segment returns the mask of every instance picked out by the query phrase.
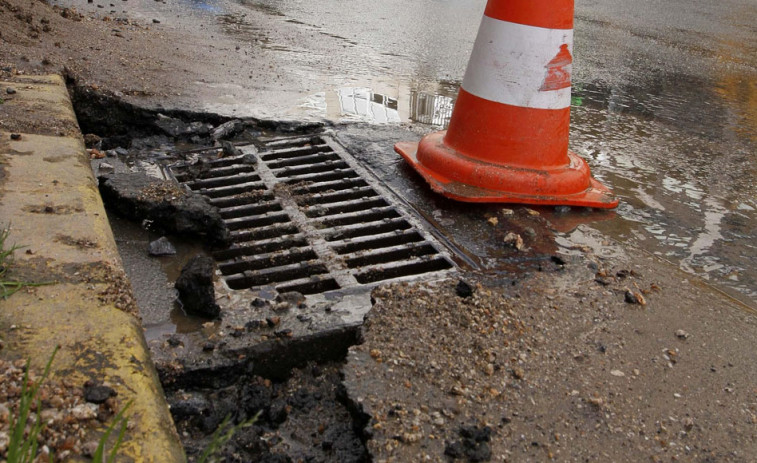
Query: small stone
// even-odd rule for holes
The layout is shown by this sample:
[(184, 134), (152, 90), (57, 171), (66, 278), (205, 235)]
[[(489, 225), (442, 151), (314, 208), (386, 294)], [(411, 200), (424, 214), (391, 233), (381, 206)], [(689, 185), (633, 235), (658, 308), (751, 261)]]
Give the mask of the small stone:
[(691, 431), (694, 425), (694, 421), (691, 417), (686, 417), (681, 420), (684, 430), (688, 432)]
[(610, 371), (610, 374), (617, 377), (623, 377), (626, 375), (620, 370), (615, 369)]
[(14, 140), (20, 140), (21, 138), (21, 134), (16, 133), (12, 133), (10, 136), (11, 139)]
[(510, 216), (514, 215), (514, 210), (506, 208), (504, 208), (499, 212), (504, 216)]
[(176, 336), (173, 335), (168, 337), (166, 341), (169, 346), (173, 347), (177, 347), (181, 345), (182, 345), (182, 343), (180, 339)]
[(160, 20), (156, 19), (152, 19), (152, 22), (156, 24), (160, 23)]
[(290, 329), (284, 329), (274, 332), (275, 336), (282, 338), (290, 338), (294, 335), (292, 330)]
[(525, 373), (523, 369), (519, 367), (515, 367), (512, 371), (512, 374), (514, 378), (519, 379), (523, 379), (523, 378), (525, 375)]
[(105, 174), (109, 173), (113, 173), (115, 171), (115, 167), (111, 164), (105, 162), (101, 162), (98, 166), (98, 173)]
[(636, 304), (644, 306), (646, 305), (646, 301), (644, 297), (638, 292), (634, 292), (627, 288), (624, 295), (625, 302), (631, 304)]
[(251, 306), (256, 308), (260, 308), (265, 307), (270, 304), (270, 302), (264, 299), (257, 297), (251, 302)]
[(80, 420), (88, 420), (93, 419), (97, 417), (97, 405), (91, 403), (87, 403), (78, 405), (71, 410), (71, 414), (75, 419)]
[(89, 458), (93, 458), (99, 446), (99, 442), (95, 440), (82, 444), (82, 455)]
[(269, 327), (273, 327), (279, 324), (281, 319), (277, 316), (272, 317), (266, 318), (266, 321)]
[(473, 295), (473, 289), (471, 285), (465, 281), (461, 279), (458, 283), (455, 289), (458, 296), (462, 298), (467, 298)]
[(531, 216), (540, 216), (540, 214), (539, 212), (532, 209), (526, 209), (526, 212)]
[(116, 391), (112, 388), (104, 385), (95, 385), (91, 386), (84, 386), (84, 397), (86, 401), (91, 403), (98, 404), (102, 404), (108, 399), (117, 395)]
[(213, 278), (215, 274), (215, 263), (212, 258), (204, 256), (196, 256), (190, 260), (188, 264), (184, 266), (179, 277), (174, 285), (179, 293), (179, 300), (182, 302), (184, 310), (191, 314), (212, 318), (217, 318), (220, 314), (220, 308), (215, 300), (215, 294), (213, 284)]
[(504, 237), (503, 241), (505, 244), (517, 250), (521, 250), (523, 248), (524, 244), (523, 240), (521, 236), (513, 232), (510, 232)]
[(216, 346), (215, 343), (208, 341), (203, 344), (202, 350), (205, 352), (210, 352), (214, 350), (215, 350)]
[(169, 240), (165, 236), (149, 243), (148, 250), (148, 254), (151, 256), (160, 256), (175, 255), (177, 252), (175, 248)]
[(691, 335), (683, 330), (680, 329), (676, 331), (675, 335), (680, 339), (685, 340), (689, 338), (690, 336)]
[(493, 226), (499, 225), (498, 224), (498, 219), (495, 217), (491, 217), (487, 219), (487, 222)]
[(278, 302), (286, 302), (294, 306), (299, 306), (305, 303), (305, 297), (302, 293), (295, 291), (289, 291), (291, 292), (282, 293), (277, 295), (275, 300)]
[(16, 94), (17, 92), (15, 88), (11, 87), (7, 87), (6, 89), (6, 93), (10, 95)]

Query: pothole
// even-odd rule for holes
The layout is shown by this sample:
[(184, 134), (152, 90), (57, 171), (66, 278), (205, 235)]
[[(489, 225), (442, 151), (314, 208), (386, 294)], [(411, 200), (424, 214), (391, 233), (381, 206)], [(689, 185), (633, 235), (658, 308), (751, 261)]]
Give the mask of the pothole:
[[(228, 245), (179, 235), (181, 223), (166, 227), (151, 215), (135, 225), (113, 217), (117, 243), (139, 301), (142, 295), (153, 295), (142, 315), (149, 345), (189, 459), (196, 460), (226, 416), (237, 425), (260, 413), (255, 424), (239, 431), (218, 453), (228, 461), (368, 461), (361, 434), (364, 424), (359, 413), (350, 414), (340, 378), (340, 366), (349, 347), (359, 341), (359, 328), (371, 306), (371, 290), (384, 282), (440, 279), (457, 271), (450, 252), (427, 231), (423, 221), (367, 171), (324, 128), (286, 123), (223, 120), (213, 115), (150, 111), (71, 85), (78, 116), (87, 138), (96, 175), (141, 173), (200, 195), (218, 211), (231, 239)], [(173, 284), (182, 266), (197, 253), (210, 256), (216, 261), (215, 295), (222, 317), (212, 320), (187, 316), (175, 301)], [(163, 235), (178, 248), (173, 256), (148, 257), (147, 245)], [(155, 201), (161, 201), (174, 190), (158, 187)], [(105, 202), (110, 214), (125, 205)]]

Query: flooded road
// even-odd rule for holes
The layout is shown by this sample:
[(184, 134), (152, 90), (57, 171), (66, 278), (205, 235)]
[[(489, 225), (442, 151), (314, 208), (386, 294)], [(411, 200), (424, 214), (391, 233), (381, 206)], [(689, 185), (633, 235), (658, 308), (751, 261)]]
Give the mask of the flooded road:
[[(587, 160), (595, 176), (613, 189), (622, 201), (615, 217), (586, 224), (592, 230), (665, 258), (731, 292), (757, 302), (757, 190), (757, 5), (751, 0), (728, 0), (714, 4), (705, 0), (632, 3), (619, 1), (577, 0), (576, 8), (571, 148)], [(246, 116), (393, 124), (414, 122), (429, 132), (447, 125), (486, 1), (482, 0), (401, 2), (269, 0), (215, 1), (183, 0), (174, 1), (132, 0), (114, 6), (68, 2), (92, 12), (161, 21), (153, 27), (193, 30), (227, 59), (222, 69), (181, 93), (193, 95), (203, 110)], [(544, 212), (557, 230), (557, 241), (564, 246), (584, 242), (593, 232), (575, 231), (574, 214)], [(386, 159), (399, 166), (401, 160), (388, 150)], [(427, 187), (416, 177), (417, 189)]]

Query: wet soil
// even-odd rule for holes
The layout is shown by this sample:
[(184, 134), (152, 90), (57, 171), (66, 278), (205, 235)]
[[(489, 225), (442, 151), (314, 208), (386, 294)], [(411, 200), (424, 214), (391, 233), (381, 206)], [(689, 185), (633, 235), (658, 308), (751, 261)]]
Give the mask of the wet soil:
[[(461, 292), (457, 279), (408, 287), (402, 284), (379, 288), (372, 294), (377, 301), (364, 326), (364, 343), (350, 349), (344, 372), (348, 397), (370, 418), (365, 428), (368, 450), (375, 461), (678, 461), (750, 461), (757, 450), (757, 404), (755, 397), (757, 376), (747, 346), (754, 342), (757, 319), (723, 303), (718, 295), (700, 293), (694, 282), (671, 278), (664, 267), (649, 267), (645, 259), (631, 256), (612, 261), (589, 256), (589, 260), (571, 258), (558, 272), (538, 273), (506, 286), (491, 278), (473, 279), (473, 292)], [(735, 326), (745, 327), (736, 334), (730, 329)]]
[(257, 416), (250, 427), (240, 429), (218, 455), (230, 462), (258, 461), (263, 462), (336, 462), (355, 463), (368, 461), (368, 456), (359, 435), (359, 428), (354, 425), (347, 408), (343, 403), (344, 395), (340, 388), (339, 363), (313, 364), (292, 370), (290, 377), (284, 381), (272, 381), (259, 376), (240, 375), (234, 384), (222, 388), (182, 390), (168, 390), (167, 397), (180, 435), (187, 451), (189, 461), (194, 461), (210, 441), (209, 436), (227, 416), (232, 423), (238, 424)]

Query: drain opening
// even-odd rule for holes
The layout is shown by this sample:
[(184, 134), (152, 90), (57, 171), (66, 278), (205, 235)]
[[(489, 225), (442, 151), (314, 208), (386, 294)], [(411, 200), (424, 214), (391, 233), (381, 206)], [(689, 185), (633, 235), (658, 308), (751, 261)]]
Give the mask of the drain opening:
[[(242, 154), (218, 159), (218, 149), (193, 152), (193, 162), (186, 161), (169, 166), (168, 173), (186, 187), (209, 198), (212, 204), (220, 208), (221, 216), (231, 232), (233, 245), (213, 254), (225, 282), (231, 290), (258, 289), (272, 285), (278, 292), (295, 290), (308, 294), (359, 287), (401, 278), (438, 278), (443, 272), (455, 269), (452, 261), (431, 235), (425, 232), (416, 218), (400, 207), (400, 202), (365, 170), (339, 145), (326, 135), (270, 138), (235, 146)], [(257, 164), (250, 162), (253, 155), (258, 159)]]

